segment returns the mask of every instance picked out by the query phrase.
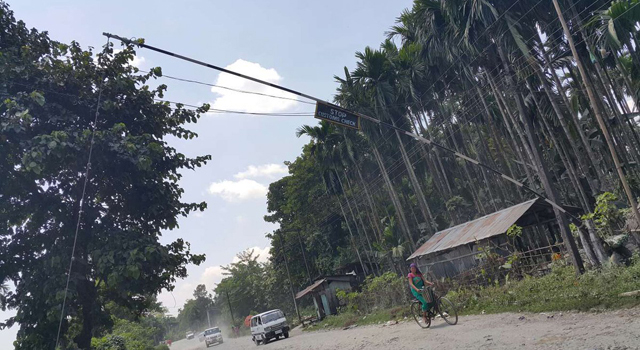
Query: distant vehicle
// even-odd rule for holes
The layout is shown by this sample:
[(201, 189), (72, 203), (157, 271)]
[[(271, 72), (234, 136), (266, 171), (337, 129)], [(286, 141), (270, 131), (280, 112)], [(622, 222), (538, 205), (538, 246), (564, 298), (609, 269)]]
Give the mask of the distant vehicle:
[(290, 327), (288, 326), (285, 314), (280, 309), (275, 309), (252, 317), (250, 322), (252, 339), (256, 345), (267, 344), (270, 340), (279, 338), (280, 337), (288, 338), (289, 336)]
[(212, 345), (214, 344), (218, 345), (223, 343), (222, 333), (218, 327), (214, 327), (205, 330), (204, 333), (205, 345), (206, 343), (207, 348)]
[(186, 338), (188, 339), (192, 339), (196, 336), (195, 335), (193, 331), (187, 331), (186, 334)]
[(198, 336), (199, 342), (203, 342), (205, 338), (205, 334), (204, 333), (206, 332), (202, 332), (198, 334)]

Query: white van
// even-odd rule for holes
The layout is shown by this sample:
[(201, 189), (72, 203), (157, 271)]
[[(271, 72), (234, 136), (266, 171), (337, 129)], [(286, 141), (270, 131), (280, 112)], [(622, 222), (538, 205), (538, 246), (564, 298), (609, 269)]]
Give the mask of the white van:
[(288, 338), (290, 329), (287, 322), (284, 312), (278, 309), (275, 309), (252, 317), (250, 321), (252, 339), (256, 345), (260, 345), (260, 343), (267, 344), (270, 340), (279, 338), (280, 337)]
[(206, 346), (207, 348), (211, 345), (216, 344), (222, 344), (223, 342), (222, 334), (219, 328), (218, 327), (214, 327), (205, 330), (204, 333)]

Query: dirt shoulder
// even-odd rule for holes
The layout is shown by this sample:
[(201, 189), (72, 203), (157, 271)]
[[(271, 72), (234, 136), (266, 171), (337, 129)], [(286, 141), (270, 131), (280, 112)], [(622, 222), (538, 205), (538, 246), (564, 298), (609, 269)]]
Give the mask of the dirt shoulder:
[[(227, 349), (304, 349), (308, 350), (331, 349), (402, 349), (411, 350), (423, 348), (454, 349), (526, 349), (634, 350), (640, 349), (640, 308), (635, 308), (601, 313), (577, 313), (515, 314), (511, 313), (490, 315), (467, 316), (461, 317), (457, 326), (448, 326), (441, 320), (435, 320), (431, 328), (422, 330), (412, 321), (390, 326), (372, 326), (358, 327), (347, 330), (334, 330), (310, 332), (295, 332), (289, 339), (277, 341), (257, 347), (247, 338), (230, 340), (214, 349), (220, 350)], [(204, 344), (195, 342), (192, 347), (179, 347), (188, 350), (205, 348)]]

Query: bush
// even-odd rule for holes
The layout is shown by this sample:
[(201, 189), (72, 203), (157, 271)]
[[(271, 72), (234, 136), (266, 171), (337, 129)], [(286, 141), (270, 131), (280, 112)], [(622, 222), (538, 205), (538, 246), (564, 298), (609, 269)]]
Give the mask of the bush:
[(115, 335), (111, 335), (101, 338), (93, 338), (92, 341), (91, 347), (96, 350), (127, 350), (125, 344), (125, 340), (123, 337)]
[(574, 310), (586, 311), (596, 308), (611, 308), (635, 305), (640, 303), (639, 298), (619, 297), (621, 293), (640, 289), (640, 263), (636, 262), (629, 267), (615, 266), (609, 267), (599, 270), (591, 270), (577, 277), (573, 267), (556, 265), (550, 274), (540, 277), (526, 277), (519, 281), (507, 283), (503, 285), (484, 287), (468, 287), (449, 292), (446, 296), (453, 301), (462, 313), (499, 312), (517, 312), (521, 311), (534, 312)]
[(346, 311), (354, 313), (370, 313), (375, 310), (384, 309), (405, 305), (409, 303), (407, 284), (406, 278), (399, 277), (390, 271), (378, 277), (367, 277), (362, 287), (362, 292), (352, 292), (338, 291), (337, 296), (340, 301), (341, 305), (345, 305)]

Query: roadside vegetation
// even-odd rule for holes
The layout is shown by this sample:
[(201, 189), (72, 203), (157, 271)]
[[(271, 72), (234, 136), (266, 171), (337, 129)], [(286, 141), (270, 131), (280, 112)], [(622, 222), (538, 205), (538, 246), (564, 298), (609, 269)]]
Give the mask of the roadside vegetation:
[[(240, 254), (237, 261), (224, 267), (224, 278), (216, 287), (200, 285), (174, 318), (156, 306), (156, 296), (187, 276), (187, 265), (201, 265), (206, 259), (182, 239), (161, 244), (161, 233), (178, 228), (178, 219), (207, 208), (205, 202), (183, 202), (182, 173), (205, 166), (212, 156), (185, 157), (165, 141), (171, 138), (190, 140), (199, 136), (188, 129), (210, 110), (207, 103), (198, 108), (162, 100), (167, 90), (160, 67), (143, 72), (130, 64), (136, 54), (134, 43), (117, 50), (113, 41), (98, 51), (75, 42), (61, 43), (15, 18), (6, 1), (0, 0), (0, 309), (18, 312), (0, 323), (0, 328), (19, 327), (15, 350), (51, 349), (160, 350), (162, 339), (179, 340), (187, 330), (198, 332), (213, 324), (243, 327), (246, 316), (276, 308), (283, 309), (294, 324), (295, 309), (291, 295), (321, 276), (352, 273), (368, 278), (358, 291), (340, 293), (341, 313), (311, 328), (338, 327), (405, 319), (410, 296), (405, 278), (408, 256), (437, 232), (535, 197), (521, 183), (559, 204), (580, 208), (582, 222), (571, 225), (560, 213), (549, 224), (563, 234), (548, 244), (564, 247), (545, 276), (516, 272), (519, 260), (501, 261), (488, 250), (480, 259), (496, 263), (481, 271), (482, 282), (458, 285), (456, 281), (441, 281), (463, 314), (511, 311), (530, 312), (628, 307), (638, 304), (638, 296), (620, 297), (620, 293), (639, 289), (640, 262), (632, 254), (640, 245), (640, 215), (633, 205), (640, 194), (640, 129), (637, 110), (640, 105), (640, 0), (553, 0), (417, 0), (398, 16), (381, 45), (362, 49), (337, 77), (334, 103), (382, 122), (363, 121), (360, 130), (343, 129), (326, 122), (302, 126), (291, 137), (309, 137), (298, 158), (286, 162), (289, 174), (269, 185), (266, 221), (280, 227), (266, 236), (271, 240), (270, 261), (261, 264), (251, 252)], [(464, 159), (471, 158), (501, 172), (501, 176)], [(89, 177), (85, 177), (88, 153), (92, 155)], [(416, 134), (433, 142), (420, 144), (411, 134)], [(306, 311), (313, 304), (302, 299), (300, 307)], [(516, 236), (523, 232), (515, 228), (506, 234)]]
[[(534, 313), (545, 312), (576, 311), (595, 312), (612, 309), (640, 306), (640, 292), (634, 295), (624, 296), (620, 294), (640, 291), (640, 256), (636, 255), (629, 266), (611, 266), (596, 270), (591, 270), (577, 277), (573, 268), (562, 262), (555, 262), (549, 274), (539, 277), (527, 276), (520, 280), (513, 280), (486, 286), (468, 285), (458, 287), (449, 291), (446, 295), (456, 306), (460, 315), (509, 312), (527, 312)], [(407, 320), (414, 323), (409, 308), (409, 298), (401, 296), (396, 299), (389, 297), (399, 291), (406, 291), (407, 280), (392, 274), (387, 274), (380, 277), (368, 279), (361, 292), (338, 293), (343, 304), (340, 314), (328, 317), (324, 320), (305, 329), (310, 331), (334, 328), (344, 328), (356, 325), (360, 326)], [(382, 284), (389, 288), (379, 288)]]

